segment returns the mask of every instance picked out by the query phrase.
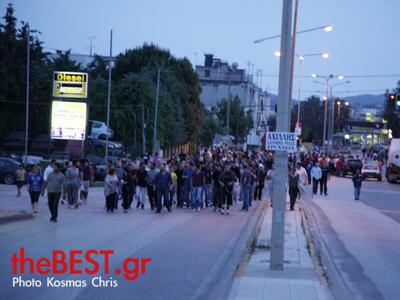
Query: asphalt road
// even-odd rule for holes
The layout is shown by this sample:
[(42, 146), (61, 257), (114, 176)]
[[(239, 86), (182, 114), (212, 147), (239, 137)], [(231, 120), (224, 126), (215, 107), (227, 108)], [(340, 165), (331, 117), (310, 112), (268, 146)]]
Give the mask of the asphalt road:
[[(45, 198), (40, 198), (39, 215), (32, 220), (22, 221), (4, 224), (0, 226), (1, 253), (0, 258), (0, 294), (2, 299), (109, 299), (113, 298), (124, 299), (183, 299), (208, 298), (211, 291), (220, 295), (227, 293), (230, 287), (229, 282), (240, 258), (234, 250), (243, 247), (256, 213), (260, 202), (253, 206), (253, 212), (245, 213), (239, 211), (240, 203), (232, 208), (231, 216), (222, 216), (213, 212), (210, 208), (195, 213), (187, 209), (173, 209), (171, 214), (164, 210), (160, 216), (147, 209), (142, 210), (133, 209), (124, 215), (120, 208), (115, 214), (106, 214), (104, 207), (104, 200), (101, 187), (91, 191), (88, 206), (70, 210), (64, 206), (60, 207), (58, 224), (50, 223)], [(106, 279), (118, 280), (118, 287), (96, 288), (91, 286), (91, 277), (87, 275), (56, 275), (55, 279), (86, 279), (88, 284), (87, 288), (30, 288), (12, 287), (11, 256), (21, 247), (25, 247), (25, 255), (36, 259), (40, 257), (51, 257), (51, 250), (58, 249), (68, 251), (72, 249), (90, 250), (111, 249), (116, 253), (111, 257), (111, 274), (98, 273)], [(122, 275), (115, 274), (116, 269), (121, 268), (123, 260), (128, 257), (153, 259), (147, 265), (146, 272), (133, 281), (125, 280)], [(26, 192), (24, 197), (16, 198), (14, 188), (0, 186), (2, 208), (29, 209), (30, 205)], [(24, 274), (23, 279), (42, 279), (44, 287), (50, 275)], [(131, 263), (128, 268), (134, 268)]]
[[(384, 176), (381, 182), (380, 182), (375, 179), (368, 179), (364, 181), (362, 187), (360, 200), (365, 203), (391, 218), (400, 223), (400, 183), (391, 184), (387, 182)], [(352, 180), (349, 176), (347, 180)]]

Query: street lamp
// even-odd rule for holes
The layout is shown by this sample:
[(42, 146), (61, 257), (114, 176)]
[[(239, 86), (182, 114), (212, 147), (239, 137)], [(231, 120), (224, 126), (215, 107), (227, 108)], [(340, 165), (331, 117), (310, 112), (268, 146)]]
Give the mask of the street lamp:
[(325, 80), (325, 82), (322, 82), (314, 80), (314, 83), (319, 84), (326, 86), (326, 95), (324, 98), (325, 102), (324, 107), (324, 116), (323, 135), (322, 146), (325, 151), (326, 149), (325, 143), (326, 137), (327, 116), (328, 110), (328, 104), (329, 96), (331, 96), (333, 87), (338, 85), (350, 83), (350, 81), (345, 82), (334, 85), (329, 85), (329, 81), (333, 79), (343, 80), (345, 76), (341, 75), (336, 75), (330, 74), (329, 76), (325, 76), (314, 74), (310, 75), (314, 78), (321, 78)]
[[(315, 53), (299, 54), (295, 54), (295, 55), (299, 60), (299, 71), (298, 96), (298, 104), (297, 119), (297, 123), (301, 122), (300, 121), (300, 109), (301, 97), (302, 69), (303, 62), (306, 56), (307, 57), (319, 56), (325, 59), (329, 58), (329, 53), (325, 52), (322, 53)], [(278, 57), (281, 55), (280, 51), (276, 51), (275, 50), (274, 55)], [(312, 74), (316, 76), (318, 75)]]
[[(325, 26), (320, 26), (309, 29), (304, 30), (296, 32), (296, 34), (301, 34), (318, 30), (323, 30), (326, 32), (330, 32), (334, 29), (333, 28), (331, 25), (323, 25)], [(268, 40), (278, 38), (282, 36), (280, 35), (275, 35), (273, 36), (267, 37), (255, 40), (254, 39), (254, 43), (260, 43), (266, 40)]]

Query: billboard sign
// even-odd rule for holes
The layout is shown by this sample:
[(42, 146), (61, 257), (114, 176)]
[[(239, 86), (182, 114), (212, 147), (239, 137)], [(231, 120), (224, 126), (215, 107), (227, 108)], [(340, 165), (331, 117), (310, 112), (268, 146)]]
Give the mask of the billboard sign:
[(85, 140), (87, 109), (86, 103), (76, 102), (52, 101), (51, 122), (51, 139), (72, 140)]
[(266, 150), (279, 151), (286, 151), (290, 153), (296, 152), (296, 147), (297, 142), (296, 137), (296, 133), (288, 132), (267, 132), (266, 137)]
[(87, 98), (88, 82), (88, 73), (72, 72), (58, 71), (53, 72), (53, 96), (59, 98)]

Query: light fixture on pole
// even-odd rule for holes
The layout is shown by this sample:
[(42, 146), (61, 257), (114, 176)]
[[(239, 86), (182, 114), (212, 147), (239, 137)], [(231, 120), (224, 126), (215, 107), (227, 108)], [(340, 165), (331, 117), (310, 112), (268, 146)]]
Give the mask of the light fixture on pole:
[(26, 27), (27, 29), (27, 52), (26, 73), (26, 109), (25, 130), (25, 138), (24, 159), (24, 163), (27, 163), (28, 146), (28, 142), (29, 122), (29, 96), (30, 76), (30, 30), (29, 25), (28, 23)]
[(110, 49), (108, 65), (108, 84), (107, 105), (107, 121), (106, 119), (107, 125), (106, 141), (105, 160), (105, 165), (108, 166), (108, 157), (109, 139), (109, 135), (108, 131), (110, 127), (109, 123), (110, 121), (110, 116), (111, 96), (111, 77), (113, 64), (112, 61), (112, 46), (113, 34), (113, 30), (110, 30)]
[[(319, 30), (322, 30), (326, 32), (331, 32), (333, 29), (334, 28), (330, 25), (323, 25), (325, 26), (320, 26), (304, 30), (298, 31), (295, 33), (298, 34), (296, 35)], [(254, 43), (260, 43), (264, 41), (281, 37), (281, 35), (275, 35), (273, 36), (267, 37), (255, 40), (254, 39)]]
[[(332, 88), (341, 85), (350, 83), (350, 81), (342, 82), (333, 85), (328, 83), (333, 79), (343, 80), (345, 76), (341, 75), (333, 75), (325, 76), (314, 74), (310, 75), (314, 78), (323, 78), (326, 82), (322, 82), (314, 80), (313, 82), (317, 84), (324, 85), (326, 88), (326, 95), (323, 99), (325, 100), (324, 109), (324, 120), (322, 146), (325, 151), (326, 149), (326, 136), (328, 116), (327, 117), (328, 111), (328, 101), (333, 98), (332, 97)], [(334, 120), (334, 102), (333, 100), (332, 105), (331, 114), (328, 133), (329, 133), (329, 139), (332, 143)]]

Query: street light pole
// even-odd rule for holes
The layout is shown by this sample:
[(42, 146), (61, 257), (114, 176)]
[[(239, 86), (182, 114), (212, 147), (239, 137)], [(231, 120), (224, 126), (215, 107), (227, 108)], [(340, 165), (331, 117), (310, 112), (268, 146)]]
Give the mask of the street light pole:
[(230, 131), (230, 119), (231, 103), (231, 81), (229, 81), (228, 90), (227, 108), (227, 135), (229, 135)]
[(105, 160), (106, 166), (108, 162), (108, 158), (109, 138), (109, 134), (108, 134), (110, 118), (110, 114), (111, 94), (111, 84), (112, 64), (112, 46), (113, 32), (114, 31), (110, 30), (110, 46), (109, 63), (108, 86), (107, 105), (107, 121), (106, 119), (107, 124), (106, 143)]
[(157, 126), (158, 112), (159, 96), (160, 78), (160, 68), (158, 68), (157, 79), (156, 99), (155, 110), (155, 116), (153, 132), (153, 153), (156, 153), (159, 149), (158, 150), (157, 138), (158, 140), (157, 133)]
[[(291, 108), (292, 97), (293, 83), (294, 64), (295, 56), (296, 38), (297, 26), (298, 10), (299, 0), (296, 0), (295, 3), (294, 17), (293, 24), (292, 38), (291, 51), (291, 62), (290, 71), (289, 100), (289, 108)], [(288, 127), (290, 131), (291, 125), (291, 117), (289, 117), (288, 120)]]
[(326, 147), (325, 143), (326, 139), (326, 135), (327, 117), (328, 104), (329, 90), (329, 76), (326, 80), (326, 93), (324, 107), (324, 119), (323, 132), (323, 136), (322, 147), (325, 152), (326, 152)]
[[(339, 76), (332, 75), (332, 74), (326, 77), (314, 74), (312, 74), (313, 79), (314, 78), (324, 78), (325, 82), (314, 81), (314, 83), (320, 84), (325, 86), (326, 88), (325, 98), (324, 113), (324, 118), (323, 137), (322, 146), (324, 151), (326, 151), (325, 141), (326, 141), (327, 122), (328, 122), (327, 118), (328, 102), (332, 96), (332, 89), (333, 87), (341, 85), (350, 83), (350, 81), (342, 82), (334, 85), (330, 85), (329, 82), (332, 79), (337, 79), (341, 80), (345, 77), (342, 75), (337, 75)], [(328, 133), (331, 134), (331, 132), (333, 125), (329, 127)], [(334, 113), (332, 113), (331, 116), (329, 123), (330, 122), (331, 124)], [(332, 135), (329, 137), (332, 138)]]
[(27, 163), (28, 146), (28, 142), (29, 122), (29, 96), (30, 76), (30, 33), (29, 24), (27, 24), (27, 53), (26, 74), (26, 108), (25, 129), (25, 147), (24, 152), (25, 156), (24, 159), (24, 163)]
[[(288, 170), (287, 165), (288, 156), (286, 151), (275, 151), (276, 177), (273, 186), (273, 194), (272, 196), (274, 205), (272, 218), (271, 239), (270, 270), (283, 270), (284, 264), (284, 232), (285, 218), (286, 186)], [(279, 86), (277, 112), (277, 131), (284, 132), (289, 132), (289, 106), (290, 74), (291, 70), (290, 67), (291, 59), (290, 55), (291, 39), (292, 0), (283, 0), (281, 38), (281, 52), (279, 72)]]
[(142, 128), (142, 154), (145, 155), (146, 151), (146, 137), (145, 132), (146, 126), (144, 110), (144, 104), (140, 104), (141, 108)]
[(301, 97), (301, 88), (302, 80), (301, 82), (302, 72), (302, 66), (303, 60), (300, 56), (299, 59), (299, 74), (298, 91), (298, 103), (297, 120), (298, 125), (300, 122), (300, 115)]

